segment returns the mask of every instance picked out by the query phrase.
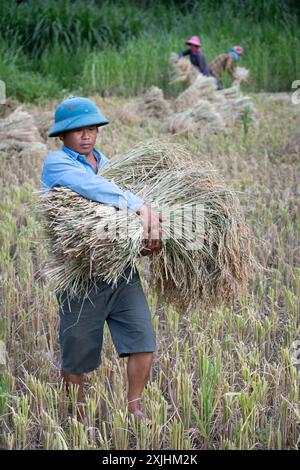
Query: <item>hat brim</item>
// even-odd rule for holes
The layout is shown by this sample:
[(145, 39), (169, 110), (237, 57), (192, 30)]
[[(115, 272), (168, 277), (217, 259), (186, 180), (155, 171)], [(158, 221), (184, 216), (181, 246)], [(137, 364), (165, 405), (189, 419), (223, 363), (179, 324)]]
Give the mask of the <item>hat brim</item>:
[(201, 47), (201, 43), (199, 44), (200, 43), (197, 44), (192, 42), (186, 41), (186, 44), (192, 46)]
[(94, 125), (101, 126), (108, 124), (109, 120), (105, 116), (97, 114), (91, 114), (87, 116), (79, 116), (72, 119), (68, 119), (61, 121), (53, 126), (52, 130), (48, 133), (48, 137), (56, 137), (60, 134), (65, 132), (79, 128), (90, 126)]

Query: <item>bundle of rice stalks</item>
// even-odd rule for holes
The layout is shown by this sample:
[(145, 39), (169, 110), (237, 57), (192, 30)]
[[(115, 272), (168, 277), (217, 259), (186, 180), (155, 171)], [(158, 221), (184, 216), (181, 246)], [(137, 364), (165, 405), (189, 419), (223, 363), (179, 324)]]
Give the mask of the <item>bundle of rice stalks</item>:
[(116, 180), (120, 185), (129, 189), (134, 185), (136, 189), (139, 185), (142, 189), (145, 183), (150, 181), (165, 170), (175, 170), (181, 167), (182, 164), (187, 165), (192, 165), (193, 160), (185, 148), (174, 143), (160, 142), (158, 145), (156, 140), (150, 140), (141, 145), (137, 145), (124, 154), (116, 156), (110, 159), (110, 163), (104, 171), (104, 177)]
[(240, 92), (240, 85), (236, 80), (229, 88), (225, 88), (219, 91), (218, 94), (222, 96), (226, 99), (234, 99), (239, 97), (241, 93)]
[(171, 111), (169, 103), (165, 100), (163, 95), (163, 91), (157, 87), (153, 86), (142, 95), (131, 101), (121, 108), (115, 115), (115, 119), (119, 120), (125, 123), (136, 124), (140, 124), (146, 121), (150, 118), (160, 119), (168, 115)]
[(236, 81), (240, 83), (241, 82), (245, 82), (245, 83), (249, 82), (249, 70), (243, 67), (236, 67), (235, 72), (235, 77)]
[(254, 120), (255, 116), (255, 107), (250, 97), (248, 96), (241, 96), (241, 97), (234, 99), (227, 100), (225, 103), (220, 106), (219, 110), (221, 115), (222, 115), (223, 119), (227, 126), (232, 125), (238, 120), (242, 118), (246, 112), (247, 114), (248, 112), (250, 120)]
[(41, 142), (42, 140), (34, 120), (33, 116), (26, 111), (21, 105), (16, 109), (4, 119), (0, 119), (0, 140), (5, 139), (7, 140), (12, 139), (19, 141), (26, 142)]
[(225, 103), (226, 101), (226, 97), (219, 91), (216, 92), (208, 96), (208, 100), (209, 102), (214, 104), (214, 105), (218, 106)]
[(180, 112), (185, 110), (193, 106), (199, 99), (206, 100), (211, 100), (216, 94), (216, 83), (214, 78), (205, 76), (200, 73), (199, 72), (197, 77), (192, 84), (177, 97), (174, 103), (174, 108), (176, 112)]
[[(47, 148), (46, 145), (40, 142), (24, 142), (14, 139), (5, 139), (0, 141), (0, 154), (6, 157), (17, 156), (21, 163), (23, 157), (31, 157), (37, 159), (44, 157), (47, 152)], [(28, 161), (26, 158), (23, 164), (28, 165)]]
[(187, 59), (183, 57), (179, 58), (178, 54), (174, 53), (171, 53), (170, 58), (170, 64), (172, 65), (173, 69), (172, 79), (171, 79), (170, 83), (174, 83), (182, 81), (186, 81), (192, 84), (199, 74), (199, 70)]
[[(46, 146), (42, 141), (41, 137), (31, 114), (25, 111), (23, 107), (19, 107), (5, 118), (0, 120), (0, 155), (6, 158), (14, 156), (18, 157), (19, 164), (23, 164), (23, 157), (32, 157), (35, 159), (45, 156), (47, 150)], [(24, 162), (25, 165), (28, 165), (27, 158)]]
[(11, 98), (7, 98), (5, 102), (6, 103), (0, 104), (0, 116), (1, 118), (5, 118), (15, 110), (19, 105), (19, 103), (15, 100)]
[[(210, 166), (204, 164), (190, 165), (184, 159), (176, 170), (163, 169), (145, 181), (146, 170), (141, 170), (145, 201), (161, 211), (165, 219), (163, 223), (163, 249), (149, 258), (149, 267), (151, 274), (151, 284), (163, 301), (174, 305), (182, 311), (201, 306), (211, 308), (220, 303), (230, 304), (239, 297), (245, 286), (252, 263), (249, 232), (245, 225), (237, 196), (220, 181)], [(90, 201), (67, 189), (59, 188), (46, 193), (42, 198), (42, 209), (46, 222), (46, 228), (50, 241), (52, 260), (48, 263), (47, 273), (57, 290), (68, 288), (70, 295), (87, 290), (90, 282), (100, 277), (115, 285), (128, 268), (131, 273), (138, 261), (143, 244), (143, 229), (139, 217), (134, 213)], [(125, 160), (128, 169), (132, 161), (134, 169), (139, 158), (143, 168), (150, 168), (152, 160), (147, 144), (144, 153), (141, 145), (139, 157), (135, 148), (132, 160), (128, 151)], [(140, 186), (137, 175), (131, 172), (132, 179), (127, 181), (127, 185), (134, 193)], [(152, 142), (153, 149), (158, 155), (161, 144)], [(119, 183), (117, 176), (114, 182)]]
[(113, 207), (91, 201), (66, 188), (55, 188), (41, 197), (41, 206), (46, 223), (45, 228), (48, 235), (51, 249), (46, 271), (46, 275), (52, 282), (55, 289), (61, 291), (68, 288), (71, 295), (86, 293), (92, 281), (101, 278), (114, 284), (124, 273), (126, 269), (138, 255), (143, 231), (139, 216), (132, 212), (128, 213), (124, 210), (119, 211)]
[[(245, 225), (237, 196), (220, 182), (214, 174), (206, 175), (201, 175), (201, 169), (198, 167), (187, 172), (181, 180), (182, 186), (177, 190), (184, 191), (184, 187), (188, 184), (190, 191), (185, 196), (185, 201), (173, 216), (175, 220), (183, 212), (185, 221), (191, 222), (188, 227), (194, 223), (193, 210), (202, 205), (203, 209), (202, 227), (197, 226), (193, 234), (187, 230), (184, 240), (170, 237), (169, 241), (163, 246), (162, 252), (152, 258), (150, 264), (153, 286), (161, 302), (173, 304), (181, 311), (187, 311), (196, 308), (210, 309), (222, 304), (231, 305), (242, 295), (253, 264), (250, 245), (250, 235), (248, 229)], [(203, 234), (203, 244), (197, 245)], [(188, 249), (194, 241), (195, 245), (193, 250)], [(175, 227), (175, 233), (181, 229), (180, 225)]]
[(283, 161), (287, 163), (291, 163), (298, 162), (300, 159), (300, 132), (298, 131), (291, 135), (291, 136), (287, 144), (280, 149), (278, 157), (279, 157), (281, 161)]
[(52, 126), (53, 118), (53, 113), (50, 111), (39, 111), (34, 113), (34, 120), (39, 132), (41, 136), (44, 141), (47, 141), (48, 135), (49, 132)]
[(195, 105), (182, 112), (176, 113), (169, 118), (163, 125), (162, 130), (166, 132), (170, 132), (176, 134), (183, 134), (198, 135), (207, 132), (217, 132), (224, 129), (225, 125), (221, 114), (217, 111), (217, 107), (212, 103), (206, 100), (198, 100)]

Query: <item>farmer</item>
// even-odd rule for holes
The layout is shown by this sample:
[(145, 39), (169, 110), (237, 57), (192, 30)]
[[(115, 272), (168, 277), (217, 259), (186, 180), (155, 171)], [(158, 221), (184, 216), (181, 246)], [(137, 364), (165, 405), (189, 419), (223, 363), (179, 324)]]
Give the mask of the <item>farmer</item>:
[(234, 46), (226, 53), (221, 54), (216, 57), (209, 65), (211, 75), (215, 77), (217, 82), (217, 89), (219, 90), (223, 88), (223, 85), (221, 80), (223, 71), (227, 70), (227, 71), (235, 80), (235, 74), (236, 64), (241, 56), (243, 55), (244, 49), (240, 46)]
[(201, 50), (201, 45), (200, 40), (198, 36), (193, 36), (185, 42), (186, 44), (190, 46), (191, 47), (187, 49), (180, 53), (179, 52), (179, 57), (183, 57), (189, 55), (191, 63), (196, 67), (197, 67), (202, 74), (208, 76), (210, 76), (210, 71), (204, 55)]
[[(84, 374), (95, 370), (101, 362), (101, 352), (104, 322), (107, 322), (119, 357), (128, 357), (127, 367), (128, 387), (128, 411), (140, 419), (144, 418), (140, 405), (141, 394), (148, 380), (153, 360), (153, 354), (156, 345), (155, 334), (151, 321), (151, 314), (141, 284), (138, 272), (136, 271), (128, 284), (124, 278), (113, 288), (102, 280), (94, 284), (89, 294), (89, 298), (68, 298), (68, 292), (57, 292), (60, 319), (59, 336), (61, 355), (61, 375), (68, 388), (69, 383), (78, 385), (78, 395), (77, 416), (81, 421), (84, 417)], [(45, 160), (42, 175), (42, 184), (45, 191), (57, 186), (69, 188), (91, 200), (136, 212), (141, 218), (145, 234), (143, 254), (150, 254), (161, 249), (161, 218), (139, 197), (130, 192), (119, 187), (111, 180), (106, 179), (98, 174), (104, 166), (109, 164), (109, 160), (94, 147), (99, 127), (109, 123), (93, 102), (85, 98), (71, 96), (63, 101), (56, 109), (54, 126), (50, 132), (48, 137), (58, 137), (63, 141), (63, 145), (59, 150), (49, 153)]]

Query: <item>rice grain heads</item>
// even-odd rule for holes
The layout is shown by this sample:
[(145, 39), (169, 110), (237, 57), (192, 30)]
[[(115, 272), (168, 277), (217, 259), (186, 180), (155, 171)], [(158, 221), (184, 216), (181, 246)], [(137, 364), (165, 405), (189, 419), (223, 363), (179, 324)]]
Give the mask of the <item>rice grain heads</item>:
[[(221, 303), (228, 305), (236, 301), (244, 290), (253, 262), (250, 247), (250, 235), (245, 223), (237, 195), (225, 185), (209, 165), (193, 162), (189, 154), (179, 145), (151, 141), (135, 147), (124, 155), (113, 159), (104, 176), (143, 196), (145, 202), (162, 213), (164, 220), (162, 224), (163, 231), (162, 250), (148, 258), (152, 287), (163, 302), (172, 303), (182, 312), (202, 306), (212, 308)], [(91, 282), (100, 277), (115, 286), (121, 277), (131, 272), (140, 260), (140, 252), (143, 247), (144, 232), (139, 215), (124, 209), (118, 209), (86, 199), (68, 189), (57, 188), (41, 196), (41, 207), (49, 242), (49, 260), (46, 273), (57, 290), (69, 289), (70, 295), (86, 292)], [(124, 164), (123, 176), (121, 170)]]

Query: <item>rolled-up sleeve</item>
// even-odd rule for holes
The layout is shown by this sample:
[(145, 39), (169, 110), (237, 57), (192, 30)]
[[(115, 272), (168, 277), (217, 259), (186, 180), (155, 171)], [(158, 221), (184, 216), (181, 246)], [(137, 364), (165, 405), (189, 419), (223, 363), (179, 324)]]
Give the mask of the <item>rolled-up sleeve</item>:
[(55, 156), (50, 156), (45, 160), (42, 176), (42, 186), (44, 191), (59, 186), (68, 188), (89, 199), (106, 204), (112, 205), (119, 208), (128, 208), (134, 211), (138, 211), (144, 203), (144, 200), (127, 190), (124, 190), (114, 183), (113, 181), (92, 173), (84, 168), (80, 168), (70, 159), (61, 159)]

